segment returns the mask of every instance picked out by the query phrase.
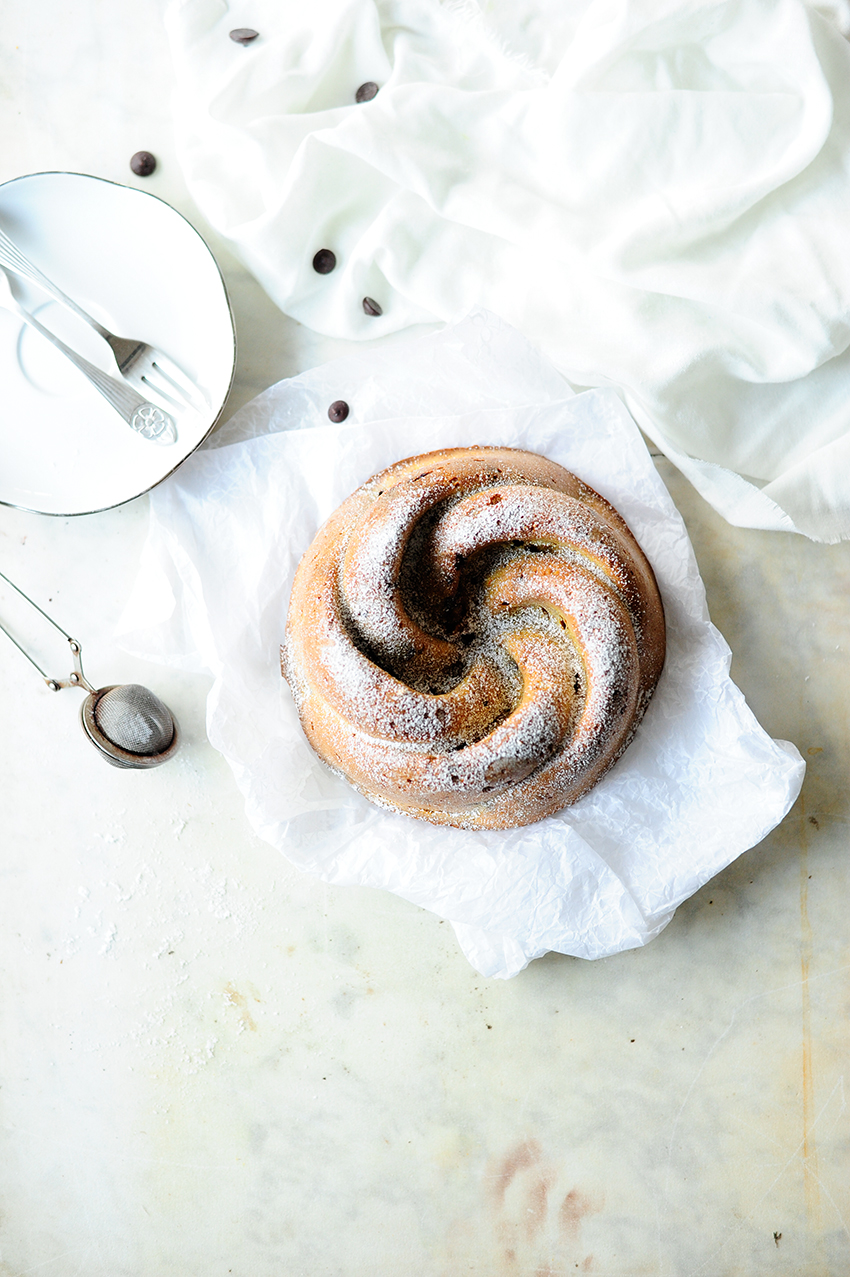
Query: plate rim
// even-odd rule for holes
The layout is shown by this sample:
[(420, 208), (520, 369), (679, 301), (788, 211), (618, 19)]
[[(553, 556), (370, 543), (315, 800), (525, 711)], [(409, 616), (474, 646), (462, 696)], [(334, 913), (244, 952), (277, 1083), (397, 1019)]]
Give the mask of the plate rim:
[(221, 284), (230, 326), (233, 353), (229, 380), (221, 405), (209, 427), (189, 452), (156, 481), (132, 496), (92, 510), (67, 512), (47, 511), (0, 498), (0, 506), (53, 518), (75, 518), (101, 513), (118, 508), (146, 495), (176, 471), (206, 440), (218, 424), (227, 404), (235, 378), (238, 351), (237, 346), (237, 334), (232, 304), (222, 270), (212, 250), (204, 237), (187, 217), (161, 196), (115, 180), (72, 170), (41, 170), (31, 173), (21, 174), (0, 183), (0, 191), (18, 182), (37, 177), (66, 176), (83, 178), (89, 181), (102, 182), (155, 200), (162, 204), (183, 221), (197, 237), (207, 252), (214, 266)]

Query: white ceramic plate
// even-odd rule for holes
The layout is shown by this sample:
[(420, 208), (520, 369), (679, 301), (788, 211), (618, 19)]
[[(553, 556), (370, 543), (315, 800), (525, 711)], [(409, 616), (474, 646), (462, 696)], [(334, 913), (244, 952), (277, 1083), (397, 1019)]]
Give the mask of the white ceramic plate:
[[(178, 441), (169, 447), (149, 442), (134, 433), (78, 371), (38, 333), (9, 312), (0, 310), (0, 503), (54, 515), (87, 514), (118, 505), (144, 493), (172, 472), (208, 435), (224, 406), (235, 368), (235, 334), (225, 286), (211, 252), (195, 229), (169, 205), (149, 194), (94, 177), (67, 173), (25, 175), (0, 186), (0, 225), (33, 263), (85, 310), (118, 335), (142, 339), (162, 349), (203, 389), (210, 407), (178, 421)], [(109, 349), (85, 323), (33, 285), (16, 281), (16, 293), (27, 309), (94, 364), (117, 375)]]

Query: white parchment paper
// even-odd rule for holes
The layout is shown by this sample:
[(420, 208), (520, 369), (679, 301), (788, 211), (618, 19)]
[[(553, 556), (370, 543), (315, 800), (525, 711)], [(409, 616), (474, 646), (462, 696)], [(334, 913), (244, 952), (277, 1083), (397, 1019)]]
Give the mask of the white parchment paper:
[[(679, 903), (782, 820), (800, 790), (805, 766), (795, 746), (766, 736), (728, 675), (731, 652), (708, 618), (702, 583), (685, 528), (628, 413), (612, 390), (575, 394), (527, 340), (497, 318), (479, 311), (455, 327), (332, 362), (269, 389), (246, 407), (152, 494), (150, 531), (139, 576), (120, 627), (123, 645), (138, 655), (214, 675), (208, 706), (208, 737), (233, 768), (253, 828), (301, 868), (329, 882), (383, 887), (451, 921), (466, 957), (481, 974), (507, 978), (550, 949), (591, 959), (645, 944), (667, 924)], [(574, 471), (620, 509), (653, 564), (664, 601), (668, 626), (668, 656), (658, 689), (632, 745), (599, 785), (576, 805), (538, 824), (506, 832), (454, 831), (382, 811), (320, 765), (304, 738), (277, 660), (294, 570), (321, 523), (353, 489), (392, 461), (433, 448), (495, 443), (538, 451)], [(352, 407), (345, 424), (330, 425), (326, 409), (339, 398)]]

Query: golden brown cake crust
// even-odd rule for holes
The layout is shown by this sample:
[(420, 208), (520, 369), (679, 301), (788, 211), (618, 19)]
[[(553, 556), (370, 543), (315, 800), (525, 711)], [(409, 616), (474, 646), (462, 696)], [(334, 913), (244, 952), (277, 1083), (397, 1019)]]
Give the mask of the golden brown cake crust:
[(294, 580), (281, 659), (307, 738), (319, 756), (375, 803), (431, 822), (465, 828), (509, 828), (538, 821), (575, 801), (597, 783), (630, 742), (662, 671), (665, 649), (664, 613), (653, 571), (624, 521), (608, 502), (574, 475), (540, 455), (514, 449), (479, 447), (442, 450), (400, 461), (362, 485), (328, 519), (305, 554)]

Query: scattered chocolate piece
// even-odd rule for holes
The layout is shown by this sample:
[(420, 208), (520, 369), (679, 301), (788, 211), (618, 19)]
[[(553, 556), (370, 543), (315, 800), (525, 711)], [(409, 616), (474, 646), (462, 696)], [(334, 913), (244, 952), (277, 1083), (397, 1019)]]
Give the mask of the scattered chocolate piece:
[(258, 37), (259, 33), (255, 30), (248, 28), (238, 28), (230, 31), (229, 35), (231, 40), (243, 45), (247, 45)]
[(323, 248), (318, 251), (315, 255), (312, 262), (313, 268), (319, 274), (328, 274), (333, 271), (336, 265), (336, 257), (332, 250)]
[(132, 156), (130, 162), (130, 167), (133, 173), (138, 176), (145, 177), (149, 176), (155, 171), (157, 164), (155, 156), (149, 152), (145, 151), (139, 151)]
[(362, 84), (357, 90), (355, 96), (355, 102), (360, 103), (370, 101), (376, 96), (379, 91), (379, 87), (377, 83), (369, 81)]
[(328, 410), (328, 416), (331, 421), (335, 423), (343, 422), (348, 416), (350, 411), (349, 406), (345, 401), (339, 400), (331, 404)]
[(366, 314), (372, 316), (379, 316), (383, 313), (382, 308), (375, 300), (367, 296), (363, 298), (362, 303), (363, 309)]

